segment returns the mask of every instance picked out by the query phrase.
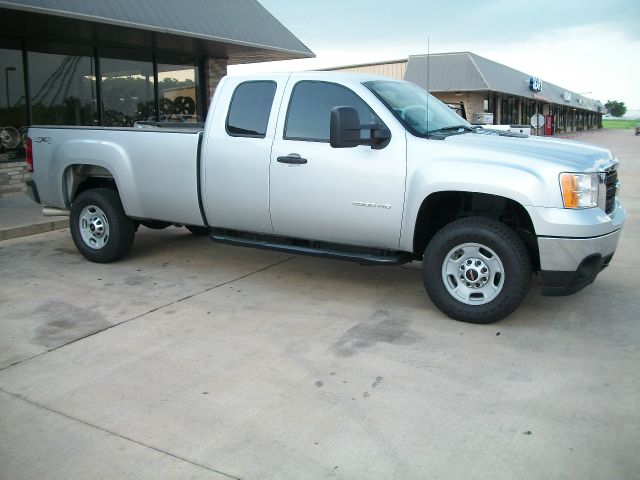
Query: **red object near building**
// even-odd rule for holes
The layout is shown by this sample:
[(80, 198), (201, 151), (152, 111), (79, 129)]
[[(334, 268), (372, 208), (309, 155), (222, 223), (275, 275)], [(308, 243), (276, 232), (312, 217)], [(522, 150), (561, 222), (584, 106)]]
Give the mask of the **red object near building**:
[(552, 135), (552, 115), (546, 115), (545, 118), (545, 135)]

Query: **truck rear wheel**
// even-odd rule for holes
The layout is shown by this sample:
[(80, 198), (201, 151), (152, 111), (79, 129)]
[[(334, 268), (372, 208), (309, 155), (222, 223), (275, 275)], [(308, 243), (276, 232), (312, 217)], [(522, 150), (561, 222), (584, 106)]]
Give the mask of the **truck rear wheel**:
[(76, 247), (84, 257), (93, 262), (100, 263), (110, 263), (123, 257), (129, 250), (133, 242), (135, 233), (135, 223), (126, 216), (117, 192), (107, 188), (98, 188), (85, 191), (78, 195), (71, 208), (70, 221), (71, 234)]
[(531, 264), (528, 252), (522, 241), (514, 231), (505, 225), (495, 220), (478, 217), (470, 217), (458, 220), (446, 226), (435, 235), (427, 247), (423, 260), (423, 279), (428, 294), (436, 306), (447, 315), (457, 320), (472, 323), (491, 323), (506, 317), (518, 307), (529, 289), (531, 280)]

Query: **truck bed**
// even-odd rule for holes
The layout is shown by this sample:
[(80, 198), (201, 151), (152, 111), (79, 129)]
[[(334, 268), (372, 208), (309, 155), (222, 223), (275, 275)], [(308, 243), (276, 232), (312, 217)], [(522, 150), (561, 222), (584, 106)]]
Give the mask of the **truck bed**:
[(84, 173), (78, 165), (92, 164), (105, 171), (100, 174), (113, 177), (118, 187), (126, 214), (133, 219), (147, 219), (193, 225), (203, 225), (198, 198), (198, 162), (202, 127), (174, 127), (168, 128), (34, 126), (29, 128), (29, 135), (32, 139), (34, 152), (34, 167), (33, 178), (40, 189), (38, 193), (42, 203), (60, 208), (69, 208), (73, 192)]

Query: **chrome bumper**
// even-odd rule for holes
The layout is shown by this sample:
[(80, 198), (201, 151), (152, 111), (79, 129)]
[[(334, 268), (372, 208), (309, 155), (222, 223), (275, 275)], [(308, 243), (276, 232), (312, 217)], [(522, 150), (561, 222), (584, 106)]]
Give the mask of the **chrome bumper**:
[(567, 295), (575, 293), (593, 282), (599, 273), (608, 266), (611, 261), (619, 240), (621, 230), (619, 229), (609, 234), (591, 238), (561, 238), (539, 237), (538, 242), (540, 252), (541, 268), (539, 274), (541, 287), (543, 295)]
[(609, 234), (591, 238), (568, 238), (538, 237), (538, 243), (540, 258), (541, 270), (550, 271), (576, 271), (578, 268), (587, 257), (598, 255), (602, 257), (606, 257), (614, 253), (618, 243), (621, 232), (621, 228)]

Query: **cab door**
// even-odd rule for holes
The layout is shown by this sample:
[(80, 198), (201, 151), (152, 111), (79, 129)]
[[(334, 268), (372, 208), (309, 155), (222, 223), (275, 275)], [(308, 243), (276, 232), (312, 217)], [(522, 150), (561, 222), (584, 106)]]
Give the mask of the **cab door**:
[(204, 206), (209, 225), (236, 230), (273, 234), (269, 210), (269, 172), (272, 142), (274, 137), (280, 103), (289, 74), (270, 74), (257, 80), (240, 77), (227, 77), (219, 88), (219, 97), (214, 97), (215, 107), (207, 120), (207, 136), (204, 141), (201, 181), (203, 188)]
[[(406, 170), (406, 145), (405, 132), (371, 92), (359, 83), (349, 87), (336, 83), (306, 79), (302, 73), (297, 78), (292, 76), (285, 90), (284, 99), (289, 99), (287, 108), (282, 108), (272, 149), (270, 167), (270, 211), (274, 234), (352, 245), (390, 249), (398, 249), (403, 210)], [(366, 145), (340, 149), (332, 148), (329, 143), (330, 111), (337, 106), (350, 106), (358, 110), (361, 123), (383, 122), (393, 132), (390, 142), (382, 149), (374, 149)]]

